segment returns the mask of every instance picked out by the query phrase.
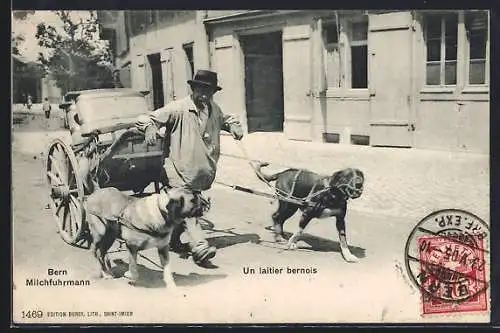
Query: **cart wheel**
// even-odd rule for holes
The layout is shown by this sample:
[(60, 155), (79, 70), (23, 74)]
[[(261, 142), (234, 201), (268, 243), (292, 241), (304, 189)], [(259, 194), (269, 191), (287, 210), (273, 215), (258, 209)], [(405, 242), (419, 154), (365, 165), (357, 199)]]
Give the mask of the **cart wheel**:
[(49, 187), (49, 203), (57, 223), (60, 235), (64, 241), (71, 245), (85, 248), (89, 248), (88, 233), (84, 218), (85, 214), (83, 206), (84, 190), (82, 178), (79, 172), (77, 160), (71, 148), (60, 139), (56, 139), (49, 145), (46, 162), (46, 175)]

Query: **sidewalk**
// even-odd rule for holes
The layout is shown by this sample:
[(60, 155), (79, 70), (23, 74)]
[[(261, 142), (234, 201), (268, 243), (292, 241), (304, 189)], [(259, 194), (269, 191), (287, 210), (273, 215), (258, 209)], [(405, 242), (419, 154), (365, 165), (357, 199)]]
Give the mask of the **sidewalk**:
[[(270, 162), (269, 172), (281, 170), (285, 167), (305, 168), (324, 174), (330, 174), (342, 168), (353, 167), (361, 169), (365, 175), (365, 192), (359, 199), (350, 202), (350, 209), (383, 215), (421, 218), (436, 210), (450, 208), (465, 209), (489, 222), (489, 156), (485, 155), (416, 149), (392, 148), (381, 148), (365, 146), (344, 145), (286, 140), (283, 134), (273, 133), (254, 133), (246, 135), (242, 142), (250, 158)], [(265, 184), (258, 180), (243, 156), (242, 151), (230, 136), (221, 136), (221, 166), (216, 180), (227, 183), (250, 187), (257, 190), (270, 190)]]
[[(242, 142), (250, 158), (271, 163), (264, 171), (270, 172), (282, 170), (287, 167), (306, 168), (322, 174), (330, 174), (342, 168), (353, 167), (361, 169), (365, 175), (365, 190), (361, 197), (350, 202), (350, 209), (377, 215), (408, 217), (413, 222), (437, 210), (449, 208), (463, 209), (475, 214), (487, 222), (489, 221), (490, 198), (489, 173), (489, 155), (457, 153), (416, 149), (386, 148), (293, 141), (287, 139), (280, 133), (253, 133), (246, 135)], [(255, 190), (272, 192), (273, 191), (257, 178), (253, 170), (244, 158), (241, 150), (231, 136), (221, 135), (221, 155), (216, 181), (248, 187)], [(12, 149), (16, 152), (30, 154), (40, 157), (44, 154), (50, 141), (57, 137), (70, 142), (69, 132), (62, 130), (25, 132), (21, 130), (13, 133)], [(261, 200), (270, 200), (263, 196)]]
[[(12, 113), (15, 114), (33, 114), (38, 113), (43, 114), (43, 104), (41, 103), (34, 103), (36, 104), (32, 104), (31, 110), (28, 110), (27, 106), (26, 106), (22, 104), (13, 104), (12, 107)], [(52, 108), (51, 109), (51, 113), (55, 113), (54, 114), (59, 112), (59, 104), (51, 104)]]

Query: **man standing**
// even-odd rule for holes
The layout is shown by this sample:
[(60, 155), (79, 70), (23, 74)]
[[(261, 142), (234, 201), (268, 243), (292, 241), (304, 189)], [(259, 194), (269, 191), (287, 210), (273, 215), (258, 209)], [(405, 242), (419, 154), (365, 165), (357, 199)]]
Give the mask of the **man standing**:
[(47, 97), (45, 97), (44, 100), (42, 107), (45, 114), (45, 116), (48, 120), (50, 118), (51, 106)]
[[(163, 164), (166, 187), (185, 187), (195, 192), (201, 192), (209, 189), (215, 179), (217, 164), (220, 154), (220, 131), (223, 130), (231, 133), (234, 139), (239, 140), (243, 137), (243, 131), (240, 123), (236, 117), (224, 114), (219, 107), (213, 100), (213, 95), (222, 88), (217, 85), (217, 73), (206, 70), (199, 70), (192, 80), (187, 81), (191, 88), (192, 94), (182, 99), (171, 102), (165, 106), (154, 111), (147, 115), (143, 115), (138, 118), (136, 125), (139, 130), (144, 132), (147, 144), (155, 144), (159, 128), (165, 127), (165, 159)], [(209, 245), (197, 219), (187, 219), (181, 226), (181, 231), (174, 232), (172, 241), (176, 242), (182, 231), (186, 230), (189, 237), (189, 245), (195, 263), (203, 267), (216, 253), (215, 247)]]
[(120, 75), (120, 71), (119, 69), (115, 69), (113, 72), (113, 87), (116, 88), (124, 88), (123, 84), (121, 82)]
[(29, 93), (27, 96), (27, 102), (26, 102), (28, 110), (31, 110), (33, 102), (32, 104), (32, 97)]

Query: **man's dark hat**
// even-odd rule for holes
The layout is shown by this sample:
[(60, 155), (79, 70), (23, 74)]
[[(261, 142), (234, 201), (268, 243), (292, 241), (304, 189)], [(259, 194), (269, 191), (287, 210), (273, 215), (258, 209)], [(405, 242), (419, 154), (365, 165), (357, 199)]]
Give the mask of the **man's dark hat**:
[(200, 85), (209, 86), (213, 87), (216, 91), (222, 90), (222, 88), (218, 86), (218, 82), (217, 73), (207, 70), (198, 70), (193, 79), (186, 82), (191, 85)]

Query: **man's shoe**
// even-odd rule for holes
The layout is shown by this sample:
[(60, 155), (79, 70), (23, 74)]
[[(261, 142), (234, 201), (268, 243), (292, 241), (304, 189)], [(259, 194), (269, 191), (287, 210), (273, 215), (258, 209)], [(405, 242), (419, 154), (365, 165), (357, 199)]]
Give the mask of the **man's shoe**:
[(201, 243), (192, 249), (192, 256), (194, 261), (197, 265), (201, 267), (205, 267), (209, 266), (210, 262), (211, 259), (215, 257), (216, 253), (216, 249), (214, 246), (210, 246), (208, 243)]

